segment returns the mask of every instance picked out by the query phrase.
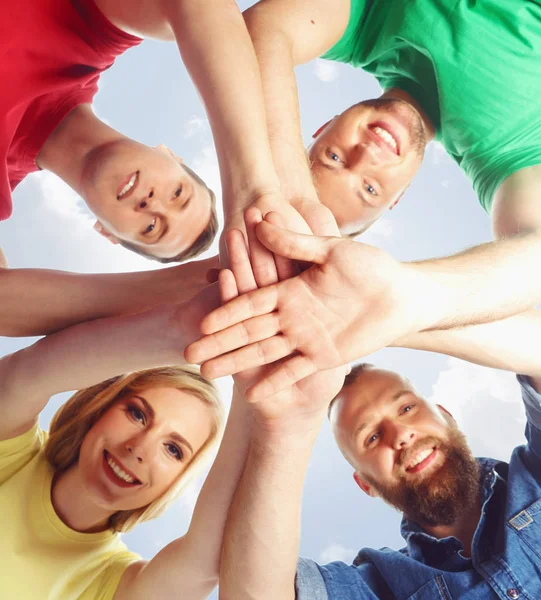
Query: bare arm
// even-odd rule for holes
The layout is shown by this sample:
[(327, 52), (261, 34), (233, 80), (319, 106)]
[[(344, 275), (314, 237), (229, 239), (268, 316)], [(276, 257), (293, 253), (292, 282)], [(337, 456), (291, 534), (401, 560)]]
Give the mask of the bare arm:
[(307, 198), (317, 201), (317, 194), (313, 185), (301, 133), (299, 106), (294, 67), (317, 57), (328, 49), (341, 37), (347, 26), (349, 15), (349, 0), (329, 2), (324, 0), (298, 0), (292, 3), (288, 0), (261, 0), (243, 14), (258, 58), (261, 75), (270, 143), (274, 162), (285, 197), (289, 200)]
[(303, 485), (311, 451), (318, 430), (290, 436), (270, 434), (266, 429), (258, 426), (254, 432), (244, 472), (231, 507), (224, 539), (222, 566), (220, 577), (220, 600), (293, 600), (295, 596), (294, 584), (300, 537), (300, 517)]
[(175, 267), (144, 272), (116, 274), (79, 274), (57, 271), (30, 269), (14, 269), (0, 268), (0, 335), (14, 337), (50, 334), (75, 324), (95, 319), (139, 312), (161, 304), (185, 302), (207, 285), (206, 274), (208, 269), (218, 265), (214, 258), (203, 261), (191, 262)]
[(189, 341), (197, 336), (198, 322), (209, 308), (218, 304), (217, 289), (210, 288), (185, 305), (153, 309), (144, 313), (98, 320), (77, 325), (46, 337), (29, 347), (0, 359), (0, 399), (4, 416), (0, 425), (0, 439), (10, 438), (22, 433), (32, 426), (52, 395), (60, 392), (85, 388), (122, 373), (171, 364), (183, 364), (183, 350)]
[(409, 348), (447, 354), (479, 365), (528, 375), (533, 378), (541, 378), (541, 311), (532, 310), (499, 321), (446, 330), (433, 330), (411, 334), (397, 340), (392, 346)]
[(235, 0), (215, 0), (209, 3), (196, 0), (161, 0), (164, 12), (173, 30), (183, 60), (201, 96), (209, 118), (218, 154), (224, 199), (224, 211), (226, 215), (241, 210), (259, 195), (277, 191), (278, 183), (273, 164), (268, 140), (259, 72), (254, 50), (241, 14)]

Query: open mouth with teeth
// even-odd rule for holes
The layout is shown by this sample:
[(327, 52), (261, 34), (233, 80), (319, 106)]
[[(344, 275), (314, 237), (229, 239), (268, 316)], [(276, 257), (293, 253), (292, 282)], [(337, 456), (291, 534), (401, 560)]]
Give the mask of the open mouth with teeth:
[(395, 134), (390, 131), (390, 128), (382, 123), (377, 123), (369, 126), (370, 131), (375, 134), (378, 138), (382, 140), (386, 146), (388, 146), (391, 151), (398, 155), (400, 154), (400, 147), (399, 142)]
[(429, 447), (421, 450), (416, 453), (408, 462), (405, 469), (409, 473), (419, 473), (431, 464), (435, 460), (437, 453), (436, 447)]
[(125, 198), (131, 194), (135, 188), (138, 182), (139, 176), (139, 170), (133, 173), (121, 183), (117, 191), (117, 201)]
[(142, 482), (138, 479), (115, 459), (107, 450), (104, 450), (103, 455), (104, 470), (110, 480), (114, 483), (122, 487), (131, 487), (141, 485)]

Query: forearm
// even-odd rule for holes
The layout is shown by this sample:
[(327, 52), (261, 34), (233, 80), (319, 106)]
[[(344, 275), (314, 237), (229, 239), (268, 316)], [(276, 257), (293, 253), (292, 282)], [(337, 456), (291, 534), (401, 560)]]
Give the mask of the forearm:
[(220, 598), (224, 600), (258, 600), (293, 599), (295, 595), (294, 586), (300, 534), (300, 516), (303, 484), (315, 433), (304, 436), (300, 434), (293, 439), (273, 439), (260, 431), (254, 431), (245, 469), (232, 504), (225, 532), (220, 579)]
[(539, 232), (532, 232), (481, 245), (450, 257), (405, 265), (412, 276), (408, 285), (415, 293), (411, 307), (418, 317), (418, 329), (440, 329), (498, 320), (525, 311), (541, 302), (541, 279), (537, 276), (541, 263), (541, 236)]
[(257, 4), (243, 13), (257, 56), (261, 77), (265, 107), (268, 133), (274, 165), (280, 182), (282, 192), (286, 199), (303, 198), (317, 199), (317, 193), (313, 184), (306, 152), (302, 138), (296, 77), (294, 72), (295, 62), (291, 40), (288, 35), (281, 31), (279, 22), (268, 17), (265, 6)]
[(240, 11), (233, 0), (219, 0), (210, 4), (194, 0), (181, 2), (173, 1), (168, 2), (171, 22), (183, 60), (201, 96), (209, 118), (217, 150), (224, 195), (228, 204), (224, 209), (224, 214), (238, 213), (254, 195), (277, 190), (278, 184), (269, 147), (259, 72), (254, 50)]
[(71, 327), (43, 338), (31, 346), (12, 355), (12, 363), (9, 379), (11, 387), (18, 390), (20, 397), (50, 396), (65, 391), (85, 388), (122, 373), (172, 364), (184, 364), (183, 352), (187, 341), (183, 338), (181, 325), (175, 320), (173, 308), (158, 308), (142, 313), (96, 320)]
[(541, 311), (531, 310), (499, 321), (445, 330), (431, 330), (408, 335), (396, 341), (393, 346), (410, 348), (450, 355), (479, 365), (528, 375), (532, 377), (541, 377)]
[(75, 324), (95, 319), (139, 312), (164, 303), (186, 301), (206, 285), (206, 270), (216, 264), (214, 259), (183, 264), (181, 266), (145, 272), (114, 274), (79, 274), (57, 271), (30, 269), (0, 269), (0, 335), (13, 337), (43, 335), (55, 332)]

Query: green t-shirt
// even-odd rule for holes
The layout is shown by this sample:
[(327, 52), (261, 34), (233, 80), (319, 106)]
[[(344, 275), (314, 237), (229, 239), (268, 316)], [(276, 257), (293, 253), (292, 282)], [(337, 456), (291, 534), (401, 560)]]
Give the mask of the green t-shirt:
[(490, 213), (493, 195), (503, 180), (518, 169), (541, 163), (541, 0), (351, 0), (351, 12), (349, 24), (342, 39), (322, 57), (359, 66), (376, 77), (384, 89), (397, 87), (407, 92), (420, 103), (435, 125), (438, 139), (471, 180), (483, 207)]

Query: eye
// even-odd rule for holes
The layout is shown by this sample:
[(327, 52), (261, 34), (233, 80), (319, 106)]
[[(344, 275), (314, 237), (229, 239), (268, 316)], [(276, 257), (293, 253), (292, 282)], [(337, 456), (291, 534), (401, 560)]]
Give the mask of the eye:
[(146, 228), (143, 232), (143, 235), (147, 235), (151, 233), (155, 228), (156, 224), (156, 219), (154, 218), (153, 220)]
[(413, 409), (415, 405), (413, 404), (409, 404), (402, 408), (401, 413), (402, 414), (408, 413)]
[(375, 189), (372, 185), (368, 184), (365, 184), (365, 188), (368, 193), (374, 196), (377, 196), (377, 193)]
[(131, 404), (127, 406), (127, 411), (134, 420), (144, 424), (146, 423), (146, 417), (143, 411), (138, 408), (137, 406)]
[(329, 150), (327, 152), (327, 156), (334, 162), (341, 162), (340, 157), (335, 153)]
[(184, 458), (184, 454), (182, 450), (181, 450), (179, 446), (173, 443), (167, 443), (166, 446), (168, 453), (172, 456), (177, 460), (180, 461)]
[(175, 190), (174, 195), (174, 197), (177, 198), (181, 195), (182, 191), (182, 187), (180, 186)]
[(379, 437), (379, 433), (377, 432), (373, 434), (368, 438), (367, 437), (366, 444), (369, 446), (375, 443)]

